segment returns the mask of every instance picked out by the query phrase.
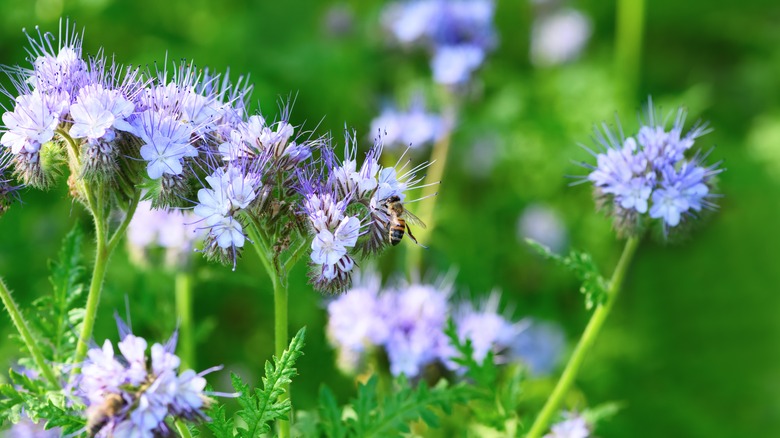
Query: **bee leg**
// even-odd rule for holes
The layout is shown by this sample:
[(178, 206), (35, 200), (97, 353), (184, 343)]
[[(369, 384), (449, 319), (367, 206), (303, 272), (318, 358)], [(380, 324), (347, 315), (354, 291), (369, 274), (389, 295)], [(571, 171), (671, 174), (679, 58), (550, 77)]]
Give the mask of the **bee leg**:
[(414, 242), (416, 244), (420, 246), (425, 249), (428, 249), (428, 247), (423, 245), (419, 243), (415, 237), (414, 237), (408, 224), (406, 224), (406, 231), (408, 235)]

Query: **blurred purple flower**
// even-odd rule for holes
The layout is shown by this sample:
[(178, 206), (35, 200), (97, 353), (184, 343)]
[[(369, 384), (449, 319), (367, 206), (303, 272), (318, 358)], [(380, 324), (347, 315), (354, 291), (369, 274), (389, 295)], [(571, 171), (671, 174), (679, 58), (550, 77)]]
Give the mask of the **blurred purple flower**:
[(539, 204), (531, 204), (525, 208), (518, 220), (517, 232), (518, 238), (524, 240), (529, 238), (546, 246), (554, 252), (559, 253), (563, 251), (566, 245), (567, 239), (567, 234), (565, 226), (559, 214), (554, 210), (546, 206)]
[(384, 143), (387, 147), (396, 146), (407, 147), (417, 149), (428, 143), (434, 143), (446, 135), (449, 128), (448, 124), (442, 116), (425, 111), (424, 105), (421, 98), (415, 98), (410, 107), (406, 111), (390, 106), (384, 108), (380, 115), (371, 122), (371, 132), (374, 136), (378, 133), (384, 134)]
[(382, 19), (384, 25), (398, 42), (405, 45), (418, 44), (427, 48), (433, 55), (431, 64), (435, 81), (447, 85), (458, 85), (469, 81), (472, 72), (482, 64), (487, 52), (493, 49), (496, 39), (492, 21), (494, 10), (493, 2), (488, 0), (416, 0), (412, 1), (392, 3), (386, 7)]
[(509, 355), (515, 360), (524, 362), (533, 375), (545, 375), (552, 372), (560, 359), (566, 344), (565, 335), (561, 327), (553, 323), (528, 319), (524, 328), (512, 341), (509, 347)]
[(588, 425), (583, 416), (568, 412), (564, 414), (565, 420), (555, 424), (551, 428), (551, 432), (543, 437), (545, 438), (586, 438), (590, 436), (590, 431)]
[(574, 60), (580, 55), (592, 33), (592, 27), (590, 19), (579, 11), (572, 9), (563, 9), (552, 12), (548, 15), (540, 15), (534, 22), (531, 38), (531, 60), (534, 65), (544, 67), (562, 64)]

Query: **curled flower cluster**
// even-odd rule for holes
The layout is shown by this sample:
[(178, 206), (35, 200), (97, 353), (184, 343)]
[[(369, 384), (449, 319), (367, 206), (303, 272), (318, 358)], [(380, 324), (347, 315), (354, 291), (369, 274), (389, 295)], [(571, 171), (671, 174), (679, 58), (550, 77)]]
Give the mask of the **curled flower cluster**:
[(180, 360), (174, 353), (176, 341), (175, 335), (164, 346), (155, 342), (147, 356), (147, 341), (132, 334), (124, 324), (119, 322), (120, 329), (123, 339), (117, 345), (121, 355), (116, 355), (112, 343), (107, 339), (101, 348), (93, 348), (88, 351), (88, 358), (83, 364), (77, 380), (76, 393), (83, 398), (87, 406), (87, 433), (101, 437), (146, 437), (169, 436), (172, 432), (167, 421), (172, 418), (193, 421), (207, 418), (203, 412), (210, 400), (204, 391), (206, 382), (202, 375), (214, 370), (208, 370), (199, 374), (191, 370), (179, 372)]
[(383, 22), (400, 44), (420, 44), (432, 52), (431, 66), (435, 82), (447, 85), (458, 85), (468, 82), (473, 71), (481, 65), (486, 55), (495, 45), (496, 36), (493, 27), (494, 3), (490, 0), (415, 0), (411, 1), (392, 3), (384, 11)]
[(416, 174), (428, 164), (408, 168), (409, 161), (394, 167), (384, 167), (378, 164), (384, 145), (380, 136), (366, 155), (362, 163), (358, 168), (356, 136), (347, 134), (345, 141), (345, 151), (343, 161), (337, 158), (332, 148), (322, 148), (322, 168), (300, 175), (300, 192), (303, 198), (303, 210), (314, 238), (312, 242), (310, 262), (312, 283), (319, 290), (332, 293), (342, 291), (349, 286), (357, 252), (367, 255), (376, 253), (387, 245), (391, 215), (386, 205), (388, 199), (396, 197), (402, 203), (406, 198), (406, 192), (417, 187), (422, 178)]
[(391, 106), (385, 107), (378, 117), (371, 122), (371, 133), (385, 133), (384, 140), (386, 146), (398, 146), (416, 149), (426, 144), (436, 142), (449, 132), (449, 123), (440, 115), (426, 111), (421, 100), (416, 98), (408, 109), (404, 110)]
[(650, 100), (648, 104), (648, 116), (635, 136), (625, 137), (621, 130), (618, 136), (605, 125), (600, 130), (596, 130), (596, 138), (601, 146), (601, 152), (595, 153), (597, 166), (583, 164), (593, 170), (586, 179), (593, 182), (597, 199), (601, 205), (605, 205), (614, 216), (617, 229), (627, 234), (634, 234), (639, 231), (647, 220), (660, 219), (665, 233), (671, 228), (676, 227), (705, 208), (713, 209), (715, 205), (711, 202), (714, 176), (722, 171), (716, 164), (708, 167), (702, 164), (707, 155), (699, 152), (689, 153), (696, 139), (709, 132), (705, 124), (696, 124), (688, 133), (682, 133), (686, 112), (682, 109), (678, 109), (671, 130), (666, 128), (666, 120), (659, 120)]
[(403, 284), (383, 288), (377, 274), (364, 272), (349, 291), (328, 303), (328, 316), (327, 333), (331, 342), (338, 350), (340, 366), (348, 371), (355, 371), (370, 350), (380, 348), (386, 353), (392, 374), (418, 377), (428, 365), (440, 364), (453, 371), (458, 371), (458, 366), (452, 359), (458, 355), (445, 333), (448, 318), (452, 317), (461, 341), (471, 340), (474, 359), (481, 363), (493, 351), (497, 362), (521, 361), (527, 364), (546, 365), (548, 369), (536, 368), (531, 371), (542, 373), (550, 370), (554, 364), (534, 359), (539, 349), (532, 347), (525, 333), (533, 326), (530, 320), (515, 322), (498, 312), (499, 294), (493, 294), (479, 306), (466, 302), (453, 306), (449, 303), (453, 288), (451, 281), (444, 279), (435, 284)]
[(185, 265), (197, 241), (202, 240), (203, 230), (198, 227), (196, 217), (191, 211), (177, 210), (152, 209), (152, 202), (147, 200), (140, 202), (130, 223), (127, 230), (127, 238), (129, 250), (131, 257), (143, 265), (149, 248), (157, 246), (166, 249), (166, 262), (169, 266), (178, 267)]

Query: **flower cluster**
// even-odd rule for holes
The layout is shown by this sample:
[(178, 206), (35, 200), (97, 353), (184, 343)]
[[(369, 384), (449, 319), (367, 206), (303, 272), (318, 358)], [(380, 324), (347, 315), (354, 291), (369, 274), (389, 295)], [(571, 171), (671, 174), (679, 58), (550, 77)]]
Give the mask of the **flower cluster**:
[(496, 38), (493, 26), (494, 5), (491, 0), (417, 0), (390, 4), (384, 11), (383, 22), (398, 42), (402, 44), (417, 44), (425, 46), (432, 54), (431, 64), (434, 80), (439, 83), (447, 85), (458, 85), (468, 82), (472, 72), (482, 64), (487, 53), (494, 47)]
[(671, 130), (666, 128), (666, 120), (659, 120), (650, 100), (646, 119), (635, 136), (625, 137), (621, 128), (618, 136), (605, 125), (602, 130), (596, 130), (596, 138), (603, 150), (596, 154), (597, 166), (583, 164), (592, 170), (586, 179), (593, 182), (597, 199), (613, 213), (619, 230), (630, 235), (641, 229), (645, 215), (652, 219), (661, 219), (665, 233), (704, 209), (716, 207), (711, 201), (714, 176), (722, 171), (715, 165), (707, 167), (702, 164), (706, 155), (698, 152), (686, 157), (696, 139), (709, 132), (705, 124), (697, 124), (684, 135), (683, 129), (686, 113), (682, 108), (677, 111)]
[(433, 143), (445, 136), (449, 130), (449, 123), (440, 115), (426, 111), (421, 99), (415, 99), (407, 110), (401, 110), (392, 106), (385, 107), (379, 116), (371, 122), (371, 132), (375, 134), (380, 132), (385, 134), (384, 141), (386, 146), (398, 146), (416, 149), (428, 143)]
[(387, 206), (387, 199), (396, 198), (402, 203), (406, 198), (406, 192), (417, 187), (422, 178), (416, 174), (428, 164), (408, 168), (409, 161), (394, 167), (384, 167), (379, 164), (383, 143), (381, 137), (377, 139), (359, 167), (357, 160), (357, 136), (346, 134), (344, 160), (337, 158), (332, 148), (328, 147), (322, 149), (322, 168), (309, 173), (301, 173), (299, 189), (303, 199), (303, 210), (314, 238), (311, 245), (311, 279), (316, 289), (326, 292), (341, 292), (350, 285), (352, 269), (355, 265), (355, 255), (359, 250), (364, 255), (376, 253), (387, 245), (389, 228), (392, 215)]
[(109, 437), (146, 437), (167, 436), (171, 433), (167, 419), (172, 418), (194, 421), (205, 418), (204, 410), (210, 400), (204, 391), (206, 382), (202, 375), (214, 370), (208, 370), (199, 374), (191, 370), (179, 372), (180, 360), (174, 353), (176, 341), (175, 334), (164, 346), (155, 342), (147, 356), (147, 341), (130, 333), (129, 329), (120, 320), (119, 325), (123, 340), (117, 344), (121, 356), (116, 355), (112, 343), (107, 339), (101, 348), (93, 348), (88, 351), (88, 358), (83, 364), (77, 379), (76, 394), (83, 398), (87, 406), (87, 432), (92, 436)]
[[(340, 367), (348, 371), (355, 371), (371, 350), (380, 348), (386, 353), (392, 374), (418, 377), (428, 365), (440, 364), (453, 371), (458, 371), (458, 366), (452, 359), (458, 355), (445, 333), (448, 318), (452, 317), (461, 341), (470, 340), (474, 349), (474, 360), (483, 361), (490, 351), (494, 353), (497, 362), (520, 361), (538, 366), (531, 370), (542, 374), (554, 366), (544, 359), (536, 360), (538, 348), (527, 348), (530, 340), (523, 336), (533, 324), (528, 320), (513, 322), (499, 311), (499, 294), (493, 294), (479, 306), (466, 302), (453, 307), (450, 303), (453, 288), (451, 280), (443, 279), (435, 284), (403, 284), (382, 288), (377, 274), (363, 272), (349, 291), (328, 303), (328, 337), (338, 350)], [(545, 365), (550, 368), (543, 369), (537, 365)]]
[(158, 246), (166, 249), (166, 262), (169, 266), (178, 267), (185, 266), (196, 242), (202, 239), (203, 233), (196, 223), (197, 219), (192, 212), (174, 209), (166, 210), (162, 209), (154, 210), (150, 200), (140, 202), (130, 223), (127, 230), (127, 238), (129, 251), (132, 258), (143, 265), (146, 258), (146, 253), (150, 247)]

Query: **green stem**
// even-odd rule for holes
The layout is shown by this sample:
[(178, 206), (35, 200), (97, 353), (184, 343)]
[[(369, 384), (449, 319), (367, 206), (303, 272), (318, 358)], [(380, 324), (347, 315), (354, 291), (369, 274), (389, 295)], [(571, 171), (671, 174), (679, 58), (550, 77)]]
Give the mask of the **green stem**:
[[(275, 343), (275, 355), (277, 358), (281, 357), (288, 345), (288, 296), (287, 283), (286, 278), (274, 281), (274, 321), (275, 327), (274, 331)], [(289, 414), (290, 421), (279, 420), (279, 438), (290, 438), (290, 427), (293, 415), (292, 409)], [(285, 385), (284, 391), (278, 400), (282, 401), (290, 398), (290, 390), (289, 385)]]
[(621, 288), (626, 272), (639, 243), (639, 237), (631, 237), (627, 241), (620, 259), (616, 267), (608, 286), (606, 301), (595, 309), (583, 334), (552, 393), (541, 410), (525, 438), (538, 438), (546, 431), (554, 415), (558, 413), (564, 397), (573, 383), (588, 351), (594, 343), (603, 324), (612, 308)]
[(182, 369), (194, 369), (195, 365), (194, 350), (194, 341), (192, 321), (193, 293), (192, 277), (191, 273), (185, 270), (177, 273), (175, 277), (175, 301), (176, 309), (179, 320), (179, 353), (182, 363)]
[(129, 204), (124, 219), (109, 240), (108, 245), (108, 250), (109, 254), (113, 253), (119, 242), (123, 236), (133, 217), (138, 206), (141, 194), (140, 190), (136, 190), (134, 195)]
[[(271, 249), (266, 239), (261, 233), (260, 223), (253, 221), (253, 227), (247, 227), (249, 235), (254, 241), (253, 245), (272, 283), (274, 294), (274, 324), (275, 354), (277, 358), (281, 357), (288, 345), (288, 294), (287, 287), (288, 263), (283, 263), (283, 272), (279, 272), (274, 268)], [(290, 421), (279, 420), (278, 425), (280, 438), (290, 438)], [(280, 401), (290, 398), (290, 390), (289, 385), (285, 385), (284, 391), (280, 397)], [(297, 258), (305, 245), (300, 245), (293, 253), (291, 258)], [(288, 416), (292, 420), (292, 411)]]
[[(435, 227), (435, 220), (434, 213), (438, 197), (436, 195), (438, 188), (438, 184), (442, 179), (446, 166), (451, 140), (451, 134), (447, 133), (438, 141), (434, 144), (431, 155), (430, 165), (423, 184), (424, 186), (421, 197), (425, 198), (420, 207), (419, 215), (426, 223), (428, 229), (419, 229), (417, 239), (425, 242)], [(419, 271), (422, 267), (422, 246), (411, 244), (413, 245), (407, 247), (407, 266), (408, 272)]]
[(85, 357), (88, 349), (88, 343), (91, 338), (97, 313), (97, 310), (110, 254), (106, 241), (107, 239), (107, 230), (103, 223), (102, 213), (94, 212), (95, 225), (96, 229), (96, 249), (95, 264), (93, 270), (92, 277), (88, 294), (83, 325), (76, 351), (75, 363), (79, 364)]
[(181, 420), (175, 420), (175, 425), (179, 434), (182, 438), (192, 438), (192, 435), (189, 430), (185, 423)]
[(12, 298), (11, 292), (0, 277), (0, 298), (5, 306), (16, 328), (41, 372), (46, 379), (55, 386), (60, 386), (52, 369), (46, 362), (44, 357), (30, 331), (25, 320), (18, 307)]
[(616, 12), (616, 36), (615, 57), (617, 77), (621, 79), (617, 82), (623, 84), (623, 89), (617, 91), (622, 92), (621, 98), (627, 98), (631, 102), (638, 90), (638, 84), (641, 61), (642, 44), (644, 20), (645, 0), (618, 0)]

